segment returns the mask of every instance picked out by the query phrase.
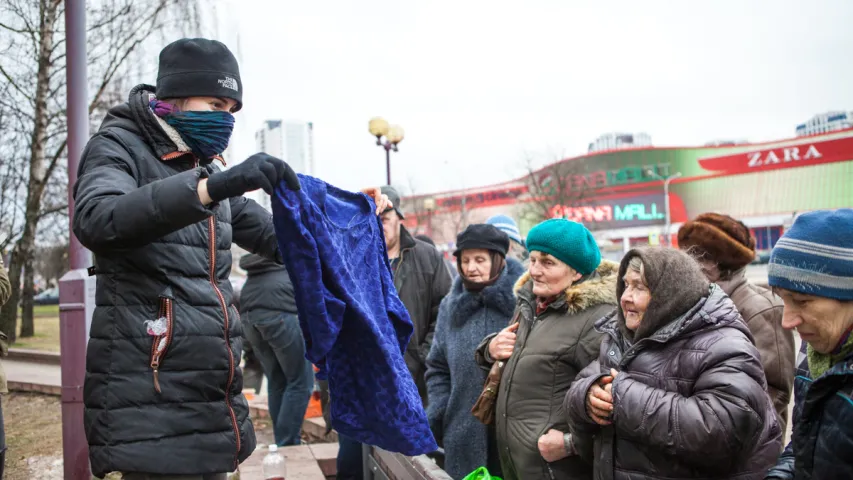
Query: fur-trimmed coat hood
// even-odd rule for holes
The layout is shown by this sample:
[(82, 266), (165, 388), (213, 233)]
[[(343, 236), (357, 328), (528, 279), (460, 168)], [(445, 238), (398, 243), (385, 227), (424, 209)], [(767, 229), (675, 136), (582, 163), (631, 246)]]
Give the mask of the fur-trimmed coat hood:
[[(602, 304), (617, 305), (616, 291), (618, 276), (619, 264), (608, 260), (602, 260), (599, 266), (591, 276), (581, 283), (575, 283), (566, 289), (563, 296), (551, 304), (551, 308), (559, 309), (565, 307), (567, 313), (574, 314)], [(533, 284), (528, 271), (516, 282), (514, 289), (518, 298), (530, 302), (536, 299), (532, 292)]]

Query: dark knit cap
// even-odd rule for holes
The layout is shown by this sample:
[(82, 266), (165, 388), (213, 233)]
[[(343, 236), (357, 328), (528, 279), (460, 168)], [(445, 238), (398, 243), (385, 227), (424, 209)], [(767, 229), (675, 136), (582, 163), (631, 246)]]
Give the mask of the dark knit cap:
[(188, 39), (184, 38), (171, 43), (160, 52), (156, 92), (156, 96), (161, 99), (196, 97), (202, 96), (234, 99), (237, 103), (235, 111), (242, 109), (242, 87), (237, 60), (227, 47), (222, 42), (201, 38)]
[(405, 219), (405, 218), (400, 208), (400, 203), (401, 201), (400, 196), (396, 189), (390, 186), (382, 186), (380, 189), (382, 194), (387, 196), (391, 203), (391, 207), (384, 209), (386, 210), (381, 213), (385, 213), (389, 211), (394, 210), (397, 214), (400, 219)]
[(682, 250), (697, 249), (718, 265), (721, 270), (739, 270), (752, 262), (755, 257), (755, 241), (749, 230), (742, 222), (727, 215), (712, 213), (704, 213), (683, 225), (678, 232), (678, 245)]
[(484, 249), (496, 252), (503, 257), (505, 257), (509, 248), (509, 238), (506, 233), (489, 224), (474, 224), (468, 226), (464, 231), (457, 236), (455, 256), (459, 256), (461, 251), (471, 249)]
[(595, 239), (589, 230), (580, 223), (564, 219), (549, 219), (533, 227), (528, 234), (526, 244), (528, 251), (537, 251), (548, 254), (558, 259), (583, 275), (587, 275), (596, 270), (601, 262), (600, 250)]
[[(620, 264), (616, 292), (620, 305), (618, 314), (620, 326), (624, 334), (635, 341), (647, 337), (688, 311), (704, 297), (709, 295), (710, 284), (696, 261), (683, 251), (666, 247), (640, 247), (631, 250), (624, 256)], [(628, 269), (630, 261), (635, 257), (639, 257), (643, 265), (643, 276), (651, 296), (651, 300), (639, 326), (635, 332), (628, 332), (625, 326), (625, 320), (621, 305), (621, 297), (625, 290), (625, 284), (622, 280)]]

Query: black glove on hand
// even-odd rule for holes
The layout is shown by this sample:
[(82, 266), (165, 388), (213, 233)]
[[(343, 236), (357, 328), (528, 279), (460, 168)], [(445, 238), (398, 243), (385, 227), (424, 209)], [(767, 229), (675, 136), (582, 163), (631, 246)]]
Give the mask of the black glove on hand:
[(300, 189), (299, 181), (293, 169), (285, 162), (275, 157), (262, 153), (257, 153), (239, 164), (227, 170), (216, 173), (210, 176), (207, 182), (207, 188), (210, 198), (215, 202), (239, 196), (249, 191), (263, 189), (267, 194), (272, 195), (277, 185), (284, 179), (289, 189), (296, 191)]

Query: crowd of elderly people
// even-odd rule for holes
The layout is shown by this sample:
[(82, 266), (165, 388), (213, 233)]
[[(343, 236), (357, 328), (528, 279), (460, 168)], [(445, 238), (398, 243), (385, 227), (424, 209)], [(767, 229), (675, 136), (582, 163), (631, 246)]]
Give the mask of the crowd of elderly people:
[[(511, 257), (508, 235), (490, 224), (472, 225), (459, 236), (455, 253), (459, 275), (440, 307), (434, 342), (427, 358), (428, 419), (444, 452), (444, 468), (455, 480), (479, 470), (504, 479), (853, 479), (853, 209), (802, 213), (772, 249), (766, 287), (747, 281), (746, 268), (755, 258), (755, 242), (745, 224), (723, 214), (703, 214), (684, 224), (678, 232), (678, 247), (641, 247), (630, 250), (619, 264), (603, 259), (593, 236), (582, 224), (562, 219), (546, 220), (530, 230), (524, 245), (529, 253), (524, 266)], [(793, 425), (789, 443), (782, 449), (789, 421)], [(799, 357), (795, 351), (795, 329), (802, 342)], [(792, 419), (787, 416), (793, 390), (795, 401)]]

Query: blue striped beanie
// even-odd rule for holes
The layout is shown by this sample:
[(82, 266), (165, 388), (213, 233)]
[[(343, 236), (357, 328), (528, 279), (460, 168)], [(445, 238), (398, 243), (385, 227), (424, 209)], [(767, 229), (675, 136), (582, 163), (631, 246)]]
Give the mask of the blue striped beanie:
[(487, 219), (485, 223), (493, 226), (507, 234), (510, 239), (521, 245), (525, 245), (522, 238), (518, 227), (515, 221), (510, 217), (506, 215), (496, 215)]
[(853, 209), (847, 209), (812, 211), (798, 216), (792, 226), (779, 240), (772, 251), (768, 271), (770, 286), (780, 288), (805, 294), (845, 301), (853, 301), (853, 218)]

